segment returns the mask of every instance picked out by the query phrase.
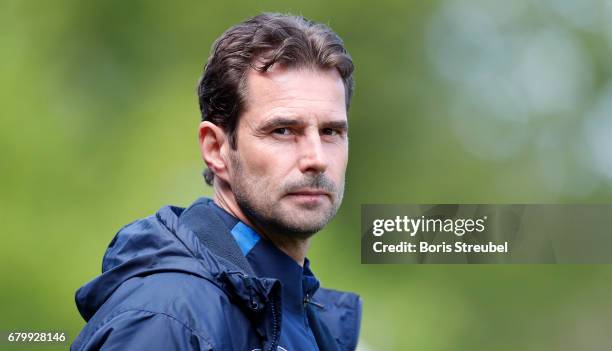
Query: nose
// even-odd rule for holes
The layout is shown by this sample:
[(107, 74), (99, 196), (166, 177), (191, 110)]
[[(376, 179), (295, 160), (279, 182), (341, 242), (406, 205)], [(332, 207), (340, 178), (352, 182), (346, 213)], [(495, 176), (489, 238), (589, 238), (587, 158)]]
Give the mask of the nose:
[(312, 173), (316, 174), (323, 173), (326, 171), (328, 164), (324, 152), (320, 137), (318, 133), (312, 133), (309, 135), (304, 135), (298, 146), (298, 154), (300, 157), (298, 163), (299, 170), (303, 173)]

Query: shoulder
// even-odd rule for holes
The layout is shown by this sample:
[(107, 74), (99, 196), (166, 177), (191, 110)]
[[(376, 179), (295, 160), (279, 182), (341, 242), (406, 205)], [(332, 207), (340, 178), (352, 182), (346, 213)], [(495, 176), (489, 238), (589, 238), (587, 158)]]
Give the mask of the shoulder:
[[(186, 272), (168, 271), (161, 271), (150, 275), (133, 277), (122, 283), (109, 299), (109, 304), (125, 307), (135, 307), (164, 312), (170, 314), (195, 310), (196, 313), (203, 306), (209, 311), (214, 311), (220, 300), (227, 300), (227, 296), (223, 290), (211, 281), (200, 276)], [(211, 301), (217, 301), (216, 305)]]
[(90, 332), (80, 334), (71, 346), (71, 350), (76, 351), (128, 349), (139, 350), (213, 350), (213, 343), (210, 337), (190, 327), (175, 317), (167, 314), (135, 308), (129, 309), (120, 309), (107, 316), (99, 323), (93, 325)]
[(180, 272), (160, 272), (149, 276), (132, 278), (122, 284), (108, 301), (112, 305), (116, 305), (114, 310), (129, 309), (141, 309), (170, 316), (180, 321), (190, 328), (214, 334), (221, 334), (219, 326), (226, 324), (225, 319), (233, 310), (237, 310), (236, 306), (232, 304), (224, 291), (212, 282), (196, 275)]
[[(228, 349), (221, 346), (228, 343), (231, 338), (228, 331), (238, 328), (247, 329), (248, 322), (239, 309), (229, 299), (223, 290), (211, 282), (198, 276), (182, 272), (161, 272), (151, 275), (131, 278), (122, 283), (89, 322), (83, 336), (90, 343), (94, 342), (111, 330), (115, 340), (119, 340), (121, 345), (125, 345), (127, 339), (136, 340), (135, 349), (141, 349), (138, 334), (154, 338), (161, 334), (168, 340), (181, 339), (177, 342), (187, 342), (192, 338), (204, 350), (213, 349)], [(174, 347), (166, 349), (184, 349)]]

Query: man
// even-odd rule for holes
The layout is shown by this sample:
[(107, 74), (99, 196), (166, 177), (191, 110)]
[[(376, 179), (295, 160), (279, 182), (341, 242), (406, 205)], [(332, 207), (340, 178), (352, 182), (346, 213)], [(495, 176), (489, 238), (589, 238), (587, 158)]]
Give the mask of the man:
[(327, 27), (299, 17), (277, 14), (262, 14), (229, 29), (215, 43), (198, 88), (202, 120), (199, 131), (201, 153), (206, 164), (205, 179), (214, 188), (214, 199), (200, 198), (188, 208), (164, 207), (154, 215), (130, 224), (120, 230), (108, 248), (103, 261), (103, 274), (77, 291), (76, 300), (80, 313), (88, 323), (72, 345), (72, 350), (352, 350), (356, 348), (362, 306), (357, 295), (322, 288), (310, 269), (306, 254), (313, 234), (321, 230), (336, 214), (343, 196), (345, 171), (348, 159), (347, 113), (352, 93), (353, 64), (339, 37)]

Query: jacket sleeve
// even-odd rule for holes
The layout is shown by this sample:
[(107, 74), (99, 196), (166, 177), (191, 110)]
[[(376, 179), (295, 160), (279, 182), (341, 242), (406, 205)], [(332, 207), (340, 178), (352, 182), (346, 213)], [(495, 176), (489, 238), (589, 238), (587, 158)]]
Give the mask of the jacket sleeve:
[(170, 315), (143, 310), (129, 310), (120, 313), (100, 325), (78, 350), (85, 351), (102, 350), (106, 351), (125, 350), (149, 350), (153, 351), (162, 350), (182, 350), (196, 351), (205, 350), (209, 351), (213, 350), (211, 343), (205, 336), (192, 329), (177, 319)]

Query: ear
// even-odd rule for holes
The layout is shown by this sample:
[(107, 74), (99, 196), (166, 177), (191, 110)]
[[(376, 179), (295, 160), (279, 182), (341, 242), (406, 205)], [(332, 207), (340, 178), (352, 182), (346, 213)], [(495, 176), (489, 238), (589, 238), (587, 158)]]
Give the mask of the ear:
[(202, 121), (199, 126), (199, 141), (202, 158), (208, 167), (215, 175), (217, 177), (229, 183), (228, 166), (226, 162), (227, 159), (224, 156), (229, 142), (223, 129), (209, 121)]

